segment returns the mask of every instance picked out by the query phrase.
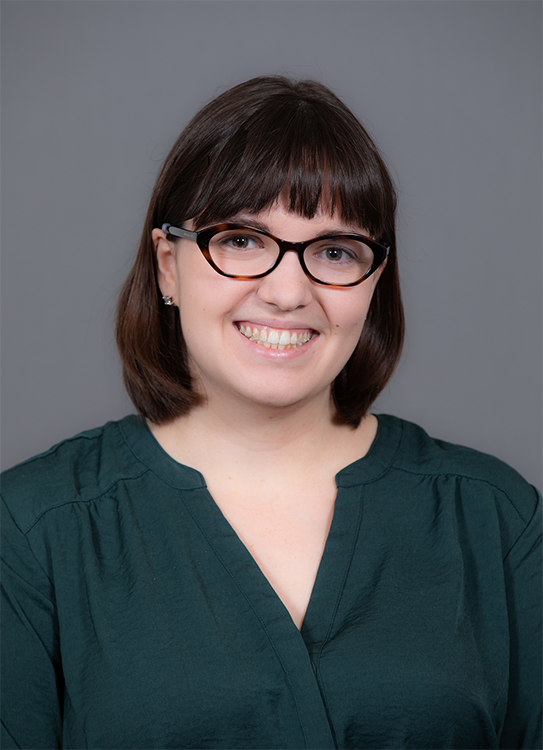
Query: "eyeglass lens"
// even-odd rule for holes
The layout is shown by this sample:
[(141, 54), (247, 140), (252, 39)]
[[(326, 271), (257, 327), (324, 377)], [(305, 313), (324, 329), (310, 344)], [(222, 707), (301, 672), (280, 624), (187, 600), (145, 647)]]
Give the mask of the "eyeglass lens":
[[(255, 276), (266, 272), (275, 264), (280, 252), (279, 245), (271, 238), (248, 229), (221, 231), (210, 239), (208, 249), (215, 265), (224, 273), (235, 276)], [(308, 270), (316, 279), (332, 284), (349, 284), (362, 278), (372, 266), (374, 255), (370, 247), (361, 241), (339, 235), (335, 237), (317, 240), (309, 245), (304, 252), (304, 260)]]

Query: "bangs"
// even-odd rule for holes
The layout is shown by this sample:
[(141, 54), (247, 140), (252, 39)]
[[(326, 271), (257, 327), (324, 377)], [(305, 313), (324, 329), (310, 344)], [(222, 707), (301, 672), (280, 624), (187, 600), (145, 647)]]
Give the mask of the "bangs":
[(386, 227), (392, 225), (395, 206), (395, 193), (386, 168), (365, 130), (351, 113), (346, 118), (345, 109), (337, 112), (333, 106), (323, 107), (320, 101), (317, 107), (311, 100), (294, 100), (290, 97), (276, 98), (223, 136), (206, 154), (206, 164), (200, 164), (200, 184), (193, 193), (193, 199), (183, 220), (193, 219), (196, 229), (222, 222), (241, 212), (259, 213), (285, 198), (290, 211), (310, 220), (319, 211), (339, 215), (345, 222), (359, 226), (379, 242), (386, 239)]

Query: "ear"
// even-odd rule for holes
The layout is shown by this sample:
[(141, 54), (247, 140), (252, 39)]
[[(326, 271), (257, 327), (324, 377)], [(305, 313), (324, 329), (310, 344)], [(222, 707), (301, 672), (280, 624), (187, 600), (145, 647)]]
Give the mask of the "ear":
[(174, 244), (168, 241), (165, 234), (161, 229), (156, 228), (152, 230), (152, 239), (157, 261), (157, 273), (158, 283), (161, 291), (164, 296), (170, 296), (174, 299), (174, 304), (177, 304), (177, 282), (175, 258), (175, 248)]

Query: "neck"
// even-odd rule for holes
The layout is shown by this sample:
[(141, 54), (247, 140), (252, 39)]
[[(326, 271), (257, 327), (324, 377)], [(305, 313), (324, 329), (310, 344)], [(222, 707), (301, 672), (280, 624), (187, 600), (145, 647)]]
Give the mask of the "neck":
[(334, 424), (329, 396), (326, 394), (317, 401), (277, 408), (261, 405), (239, 403), (231, 400), (219, 401), (208, 401), (174, 422), (164, 426), (151, 426), (152, 432), (165, 450), (175, 459), (199, 470), (205, 475), (209, 470), (211, 456), (215, 467), (221, 466), (250, 475), (277, 474), (279, 469), (284, 476), (300, 472), (300, 468), (319, 470), (323, 463), (331, 463), (330, 470), (335, 472), (367, 452), (376, 433), (376, 419), (370, 415), (366, 417), (357, 430)]

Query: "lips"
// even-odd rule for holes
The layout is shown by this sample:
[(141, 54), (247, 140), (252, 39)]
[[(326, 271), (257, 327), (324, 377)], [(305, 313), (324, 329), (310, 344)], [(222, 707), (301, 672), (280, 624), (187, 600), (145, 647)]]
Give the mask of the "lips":
[(241, 334), (250, 340), (267, 348), (282, 350), (302, 347), (305, 344), (313, 337), (314, 331), (304, 328), (296, 329), (272, 328), (265, 326), (247, 323), (237, 323), (237, 327)]

